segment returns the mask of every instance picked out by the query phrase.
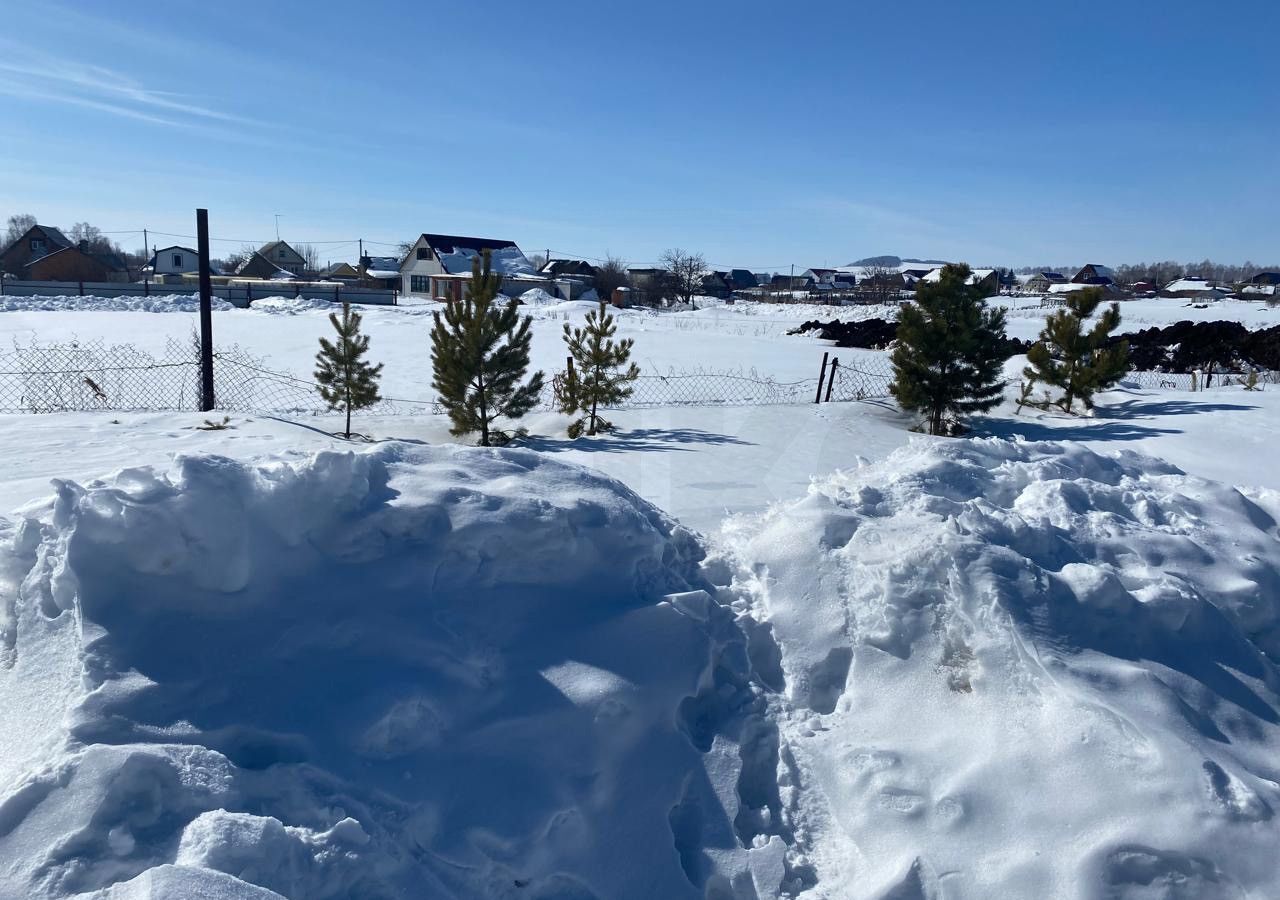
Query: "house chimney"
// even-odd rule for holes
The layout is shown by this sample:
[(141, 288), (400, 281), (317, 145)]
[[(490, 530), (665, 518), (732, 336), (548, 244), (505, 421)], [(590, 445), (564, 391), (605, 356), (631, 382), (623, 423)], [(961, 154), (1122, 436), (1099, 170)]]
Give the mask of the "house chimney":
[(87, 239), (81, 239), (78, 243), (78, 248), (81, 253), (88, 253), (88, 243)]

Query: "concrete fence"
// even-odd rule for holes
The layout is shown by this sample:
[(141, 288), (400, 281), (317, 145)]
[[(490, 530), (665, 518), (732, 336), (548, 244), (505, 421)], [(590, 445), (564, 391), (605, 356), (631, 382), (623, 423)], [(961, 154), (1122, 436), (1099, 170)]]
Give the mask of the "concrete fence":
[[(213, 284), (213, 295), (242, 308), (249, 307), (254, 300), (278, 296), (328, 300), (338, 303), (345, 302), (368, 305), (396, 305), (399, 293), (393, 290), (357, 287), (335, 282), (269, 281), (238, 281), (228, 284)], [(45, 297), (60, 296), (91, 296), (107, 298), (195, 294), (199, 287), (187, 283), (173, 284), (159, 283), (24, 281), (0, 278), (0, 295)]]

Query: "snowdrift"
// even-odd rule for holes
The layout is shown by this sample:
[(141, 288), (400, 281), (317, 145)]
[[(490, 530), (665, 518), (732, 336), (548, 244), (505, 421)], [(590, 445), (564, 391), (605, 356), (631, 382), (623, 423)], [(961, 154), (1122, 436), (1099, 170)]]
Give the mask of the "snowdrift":
[(814, 866), (821, 896), (860, 898), (1229, 898), (1280, 896), (1280, 701), (1280, 532), (1280, 495), (1260, 491), (1251, 497), (1133, 453), (1105, 457), (1077, 446), (978, 440), (913, 443), (880, 464), (816, 482), (806, 498), (726, 527), (741, 602), (754, 619), (757, 671), (778, 693), (771, 707), (781, 729), (785, 812), (798, 846)]
[(399, 446), (357, 454), (332, 453), (251, 466), (208, 455), (180, 458), (168, 474), (139, 467), (91, 484), (56, 483), (56, 498), (4, 534), (0, 560), (0, 898), (174, 898), (625, 897), (771, 897), (787, 873), (782, 839), (755, 824), (766, 819), (778, 742), (750, 685), (745, 639), (700, 573), (699, 541), (614, 480), (525, 451)]
[[(181, 312), (185, 313), (200, 312), (199, 294), (169, 294), (165, 295), (106, 297), (69, 295), (49, 296), (0, 296), (0, 311), (9, 312), (36, 311), (95, 311)], [(214, 296), (211, 309), (219, 311), (234, 310), (235, 306), (223, 299)]]

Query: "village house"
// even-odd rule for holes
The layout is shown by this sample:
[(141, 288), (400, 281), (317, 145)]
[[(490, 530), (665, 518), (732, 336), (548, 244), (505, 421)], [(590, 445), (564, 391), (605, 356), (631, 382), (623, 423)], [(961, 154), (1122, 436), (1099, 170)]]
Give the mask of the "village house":
[(31, 281), (104, 282), (126, 282), (130, 280), (130, 274), (124, 261), (117, 253), (91, 250), (87, 241), (81, 241), (77, 246), (65, 247), (31, 261), (24, 268), (23, 277)]
[(1097, 264), (1086, 264), (1071, 278), (1071, 283), (1106, 287), (1116, 285), (1114, 278), (1114, 272), (1108, 267)]
[(307, 266), (306, 259), (286, 242), (281, 240), (268, 243), (260, 248), (257, 253), (276, 267), (296, 276), (302, 275)]
[(748, 270), (744, 269), (733, 269), (729, 271), (726, 279), (732, 292), (737, 291), (749, 290), (757, 287), (759, 282), (756, 276)]
[(248, 279), (279, 280), (290, 280), (296, 278), (296, 273), (277, 265), (259, 251), (255, 251), (238, 265), (234, 273), (238, 277)]
[(727, 278), (728, 273), (724, 271), (712, 271), (705, 274), (701, 280), (701, 290), (704, 295), (721, 299), (727, 299), (732, 292)]
[(539, 270), (541, 274), (549, 278), (560, 278), (564, 277), (577, 278), (593, 281), (597, 272), (596, 267), (584, 260), (568, 259), (550, 259), (543, 264)]
[[(966, 284), (981, 288), (983, 297), (988, 297), (998, 295), (1000, 291), (1000, 278), (998, 270), (992, 269), (972, 269)], [(929, 271), (921, 280), (931, 283), (940, 282), (943, 269), (942, 266)]]
[(0, 271), (19, 277), (25, 276), (25, 268), (31, 262), (56, 251), (70, 247), (74, 244), (57, 227), (37, 225), (33, 226), (9, 244), (0, 255)]
[(471, 279), (472, 261), (486, 250), (490, 250), (492, 270), (502, 278), (501, 293), (515, 297), (535, 287), (546, 289), (549, 283), (534, 267), (514, 242), (507, 240), (423, 233), (412, 245), (399, 267), (402, 293), (406, 295), (460, 301), (465, 295), (465, 286)]
[(1032, 274), (1022, 285), (1022, 289), (1031, 293), (1048, 293), (1051, 285), (1056, 284), (1063, 284), (1068, 282), (1068, 278), (1060, 273), (1047, 271), (1042, 271)]
[(357, 273), (362, 286), (399, 291), (401, 287), (400, 261), (399, 257), (375, 257), (366, 255), (360, 258)]
[(1161, 297), (1209, 300), (1219, 299), (1228, 295), (1229, 290), (1201, 277), (1193, 276), (1188, 276), (1169, 283), (1159, 292)]
[(359, 280), (361, 276), (359, 270), (348, 262), (332, 263), (321, 270), (320, 275), (326, 280), (332, 280), (346, 282), (354, 282)]
[(147, 267), (150, 274), (154, 276), (177, 275), (199, 271), (199, 257), (197, 251), (190, 248), (175, 245), (161, 249), (155, 251)]

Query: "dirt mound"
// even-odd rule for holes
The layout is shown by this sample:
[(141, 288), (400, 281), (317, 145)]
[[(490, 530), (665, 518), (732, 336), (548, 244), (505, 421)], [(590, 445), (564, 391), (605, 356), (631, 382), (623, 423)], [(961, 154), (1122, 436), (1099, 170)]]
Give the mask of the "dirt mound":
[[(885, 349), (896, 339), (898, 322), (876, 318), (850, 322), (834, 321), (825, 323), (814, 320), (805, 322), (798, 328), (787, 333), (792, 334), (816, 332), (821, 339), (834, 341), (837, 347), (869, 349)], [(1004, 346), (1005, 353), (1010, 356), (1025, 353), (1031, 343), (1007, 337)]]
[(1129, 342), (1132, 368), (1137, 370), (1183, 372), (1199, 369), (1229, 369), (1257, 368), (1271, 370), (1280, 369), (1280, 325), (1250, 332), (1243, 324), (1231, 321), (1199, 322), (1182, 321), (1163, 328), (1152, 327), (1121, 337)]

